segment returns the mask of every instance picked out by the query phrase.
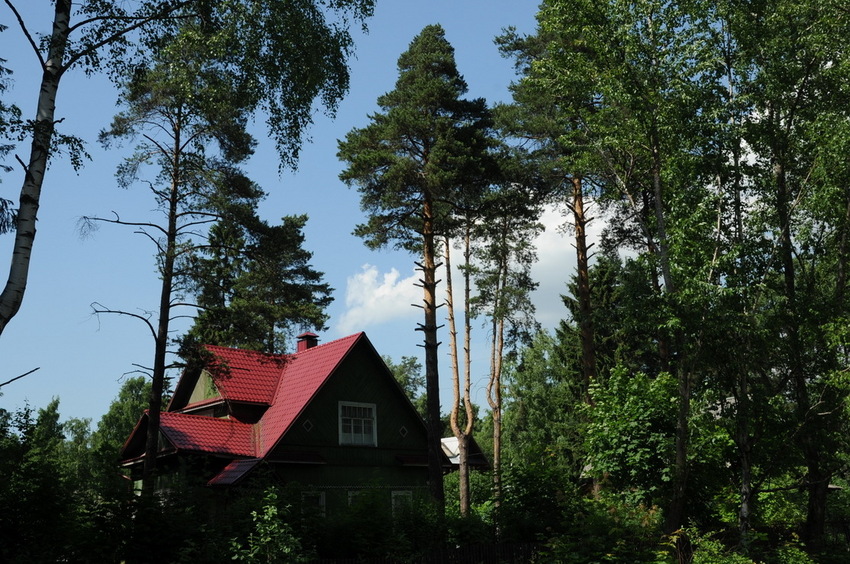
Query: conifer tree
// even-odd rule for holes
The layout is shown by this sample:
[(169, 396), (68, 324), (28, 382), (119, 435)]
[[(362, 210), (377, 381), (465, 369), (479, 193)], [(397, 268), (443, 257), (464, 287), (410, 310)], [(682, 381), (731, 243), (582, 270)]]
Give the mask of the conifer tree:
[(431, 25), (424, 28), (398, 60), (399, 76), (394, 90), (378, 98), (379, 112), (370, 116), (371, 123), (365, 127), (353, 129), (339, 145), (338, 157), (348, 165), (339, 177), (348, 184), (357, 187), (361, 195), (361, 207), (368, 215), (368, 221), (354, 230), (372, 248), (390, 246), (406, 250), (421, 257), (417, 264), (422, 272), (424, 322), (419, 327), (424, 336), (426, 390), (428, 405), (429, 479), (433, 498), (443, 504), (440, 407), (439, 403), (437, 297), (438, 237), (447, 232), (453, 194), (464, 187), (476, 174), (487, 148), (485, 130), (490, 126), (485, 101), (462, 99), (468, 87), (456, 67), (453, 50), (440, 25)]
[[(305, 128), (311, 124), (317, 99), (331, 114), (348, 87), (347, 57), (353, 52), (349, 23), (361, 23), (373, 13), (373, 0), (348, 0), (288, 2), (269, 0), (239, 0), (223, 2), (204, 0), (143, 0), (129, 3), (92, 0), (44, 2), (29, 15), (18, 6), (34, 3), (5, 0), (0, 8), (4, 22), (13, 23), (20, 31), (21, 50), (32, 50), (41, 79), (34, 118), (26, 124), (25, 134), (32, 146), (21, 167), (22, 186), (14, 219), (15, 237), (8, 278), (0, 294), (0, 334), (19, 310), (25, 294), (41, 195), (48, 163), (64, 147), (73, 165), (81, 165), (82, 140), (57, 132), (56, 104), (62, 78), (76, 72), (94, 73), (109, 68), (112, 76), (123, 82), (129, 69), (146, 64), (185, 26), (193, 26), (206, 43), (204, 57), (209, 68), (215, 67), (245, 80), (244, 100), (253, 112), (262, 109), (283, 164), (295, 165)], [(50, 33), (39, 34), (39, 25), (47, 23)]]
[(184, 341), (184, 346), (196, 342), (251, 349), (271, 353), (284, 353), (295, 332), (307, 329), (322, 330), (327, 318), (324, 310), (331, 301), (331, 287), (322, 281), (323, 274), (313, 269), (309, 263), (312, 254), (303, 247), (305, 238), (303, 232), (307, 215), (283, 217), (281, 225), (273, 225), (252, 216), (245, 224), (220, 220), (210, 230), (207, 244), (199, 247), (188, 262), (190, 292), (197, 296), (197, 305), (201, 310)]

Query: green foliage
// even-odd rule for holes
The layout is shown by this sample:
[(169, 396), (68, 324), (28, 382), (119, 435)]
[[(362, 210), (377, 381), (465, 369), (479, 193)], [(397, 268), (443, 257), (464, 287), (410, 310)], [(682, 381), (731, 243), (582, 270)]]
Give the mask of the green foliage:
[(503, 467), (503, 497), (496, 511), (495, 519), (500, 531), (501, 539), (510, 542), (529, 542), (547, 539), (562, 530), (564, 512), (570, 509), (580, 497), (577, 482), (573, 477), (556, 466), (535, 462), (525, 464), (519, 461), (515, 461)]
[(290, 507), (280, 507), (277, 493), (272, 490), (267, 490), (264, 496), (261, 509), (250, 512), (254, 523), (254, 530), (249, 534), (245, 544), (235, 539), (231, 541), (232, 560), (251, 563), (271, 563), (278, 562), (284, 563), (308, 561), (306, 556), (302, 554), (301, 544), (294, 534), (292, 528), (287, 522), (290, 516)]
[(469, 189), (479, 178), (486, 160), (489, 143), (486, 137), (491, 121), (484, 100), (463, 100), (468, 87), (456, 67), (453, 50), (439, 24), (424, 28), (398, 60), (399, 76), (394, 90), (377, 98), (381, 112), (372, 116), (368, 126), (350, 131), (339, 144), (338, 157), (348, 165), (339, 177), (348, 184), (357, 186), (361, 196), (361, 208), (369, 215), (367, 223), (358, 226), (355, 231), (372, 249), (390, 245), (419, 253), (422, 247), (424, 203), (432, 207), (424, 212), (434, 224), (435, 233), (447, 233), (451, 208), (444, 203), (460, 201), (458, 191)]
[(681, 531), (676, 535), (687, 539), (690, 544), (693, 555), (692, 560), (693, 564), (717, 564), (721, 563), (736, 564), (753, 564), (754, 561), (731, 550), (726, 545), (714, 538), (709, 534), (701, 534), (697, 531), (690, 529), (685, 531)]
[(322, 558), (381, 558), (403, 562), (440, 545), (444, 537), (445, 525), (433, 502), (415, 493), (410, 504), (404, 504), (392, 510), (389, 493), (385, 487), (361, 490), (350, 502), (348, 506), (328, 515), (322, 519), (311, 523), (310, 537), (314, 538), (317, 555)]
[(579, 408), (582, 402), (581, 377), (565, 345), (546, 332), (539, 332), (529, 346), (521, 350), (516, 360), (505, 367), (505, 402), (504, 421), (505, 457), (508, 463), (559, 468), (565, 475), (577, 478), (584, 464), (583, 447), (583, 423)]
[(459, 489), (459, 475), (457, 471), (447, 474), (444, 481), (447, 499), (446, 506), (446, 528), (449, 542), (459, 545), (493, 542), (496, 522), (494, 504), (491, 498), (492, 477), (489, 472), (471, 470), (470, 475), (470, 515), (464, 519), (460, 512)]
[(421, 363), (416, 357), (410, 356), (402, 356), (399, 362), (395, 363), (389, 356), (384, 355), (382, 358), (390, 371), (418, 412), (423, 419), (426, 417), (427, 398), (425, 394), (425, 378), (422, 372), (423, 368)]
[(653, 379), (642, 373), (632, 374), (625, 370), (616, 370), (611, 373), (607, 387), (597, 386), (591, 389), (592, 402), (588, 409), (587, 442), (590, 470), (595, 477), (634, 501), (655, 505), (661, 500), (671, 478), (670, 472), (676, 411), (676, 380), (666, 372)]
[(118, 395), (110, 404), (106, 413), (102, 416), (92, 437), (93, 449), (107, 451), (117, 459), (118, 451), (127, 439), (147, 406), (151, 386), (149, 380), (142, 376), (137, 376), (126, 379), (119, 390)]
[[(94, 472), (88, 420), (71, 420), (61, 423), (57, 398), (46, 407), (38, 411), (36, 418), (28, 406), (12, 414), (0, 409), (0, 468), (5, 478), (0, 485), (0, 502), (5, 509), (0, 518), (0, 558), (5, 562), (55, 561), (59, 559), (82, 562), (115, 561), (124, 540), (130, 515), (123, 510), (120, 492), (104, 487), (99, 479), (101, 475)], [(118, 474), (112, 459), (112, 474)]]
[(551, 561), (567, 563), (604, 562), (666, 563), (671, 561), (658, 546), (661, 515), (658, 507), (648, 507), (615, 500), (595, 499), (577, 499), (571, 504), (565, 505), (563, 531), (550, 536), (547, 542), (547, 554)]
[(272, 225), (254, 216), (255, 210), (234, 221), (223, 217), (210, 230), (207, 244), (199, 247), (186, 261), (189, 286), (201, 309), (183, 343), (185, 349), (195, 343), (239, 347), (271, 353), (286, 353), (296, 333), (306, 329), (322, 330), (327, 319), (325, 309), (332, 300), (330, 287), (322, 281), (323, 273), (314, 270), (309, 262), (313, 254), (304, 248), (305, 239), (303, 231), (307, 216), (285, 216), (280, 225)]

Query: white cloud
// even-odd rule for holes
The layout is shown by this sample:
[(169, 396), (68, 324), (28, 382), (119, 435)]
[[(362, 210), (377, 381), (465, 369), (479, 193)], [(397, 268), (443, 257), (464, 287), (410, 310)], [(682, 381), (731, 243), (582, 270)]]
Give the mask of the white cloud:
[[(567, 316), (567, 310), (563, 303), (561, 296), (567, 293), (567, 284), (576, 273), (575, 233), (573, 224), (566, 222), (573, 216), (560, 207), (548, 206), (539, 220), (545, 226), (545, 230), (535, 241), (539, 261), (532, 267), (532, 277), (540, 284), (531, 297), (536, 309), (536, 317), (543, 327), (551, 329)], [(598, 217), (587, 225), (587, 237), (589, 246), (598, 241), (605, 224), (604, 218)], [(592, 202), (585, 202), (591, 217), (595, 215), (596, 209)], [(591, 262), (595, 249), (590, 248)]]
[[(376, 265), (364, 264), (360, 271), (346, 278), (345, 312), (340, 316), (335, 328), (339, 335), (381, 326), (391, 332), (402, 326), (408, 328), (420, 321), (422, 311), (411, 304), (422, 304), (422, 289), (417, 285), (420, 275), (415, 271), (405, 278), (395, 267), (384, 273)], [(539, 260), (532, 266), (532, 276), (538, 283), (538, 288), (531, 296), (536, 309), (536, 318), (544, 328), (553, 329), (568, 313), (560, 297), (567, 292), (567, 281), (574, 277), (576, 265), (574, 227), (566, 222), (571, 216), (555, 206), (548, 206), (539, 220), (546, 228), (534, 241)], [(596, 242), (605, 223), (603, 219), (598, 218), (588, 225), (588, 243)], [(445, 274), (438, 274), (438, 279), (444, 279), (438, 286), (438, 303), (443, 303), (445, 296)], [(462, 293), (460, 287), (455, 288), (456, 307), (462, 308)], [(462, 284), (460, 271), (454, 270), (455, 284)], [(474, 322), (475, 326), (480, 334), (480, 322)], [(445, 315), (445, 309), (440, 309), (440, 316)], [(405, 325), (396, 325), (400, 320)]]
[(343, 334), (363, 330), (368, 327), (396, 320), (413, 318), (420, 311), (411, 305), (421, 303), (423, 290), (415, 285), (419, 279), (415, 272), (404, 279), (396, 268), (381, 274), (376, 266), (365, 264), (360, 272), (347, 278), (345, 303), (346, 310), (339, 319), (337, 330)]

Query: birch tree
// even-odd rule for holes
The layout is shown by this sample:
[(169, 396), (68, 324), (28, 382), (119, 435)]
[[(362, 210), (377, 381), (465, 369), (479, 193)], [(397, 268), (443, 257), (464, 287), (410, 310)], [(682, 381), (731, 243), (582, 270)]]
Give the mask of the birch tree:
[[(263, 111), (284, 165), (295, 165), (304, 129), (310, 124), (316, 98), (331, 114), (348, 86), (347, 58), (353, 49), (348, 27), (351, 22), (361, 22), (372, 13), (373, 0), (322, 0), (295, 3), (271, 1), (146, 0), (130, 3), (103, 2), (98, 0), (56, 0), (35, 11), (14, 0), (4, 0), (6, 22), (12, 22), (20, 34), (22, 49), (31, 53), (42, 76), (37, 95), (35, 117), (24, 125), (30, 142), (29, 157), (21, 160), (22, 186), (16, 209), (14, 242), (8, 279), (0, 295), (0, 334), (19, 310), (26, 289), (40, 202), (48, 161), (57, 155), (61, 140), (73, 142), (71, 158), (79, 154), (80, 145), (73, 137), (57, 135), (56, 101), (63, 77), (72, 72), (97, 72), (108, 68), (122, 81), (123, 71), (149, 59), (182, 26), (191, 23), (212, 41), (206, 54), (210, 63), (246, 79), (246, 94), (252, 110)], [(38, 28), (49, 21), (51, 32), (40, 35)], [(43, 15), (47, 20), (33, 21)]]
[[(263, 193), (238, 170), (237, 165), (252, 153), (254, 142), (245, 130), (249, 110), (238, 78), (205, 65), (201, 54), (205, 45), (189, 28), (164, 48), (148, 68), (137, 69), (121, 93), (126, 108), (100, 136), (107, 146), (116, 141), (139, 139), (134, 154), (118, 167), (118, 183), (128, 188), (139, 182), (148, 185), (162, 220), (126, 218), (115, 212), (109, 217), (94, 216), (83, 218), (83, 229), (94, 228), (99, 222), (132, 227), (154, 243), (161, 284), (159, 302), (151, 321), (148, 316), (95, 304), (95, 313), (116, 313), (137, 318), (146, 324), (154, 340), (154, 358), (149, 368), (152, 380), (149, 399), (147, 440), (143, 473), (146, 492), (152, 489), (159, 441), (159, 419), (165, 380), (172, 313), (185, 293), (186, 282), (180, 271), (181, 261), (194, 250), (193, 239), (207, 226), (224, 214), (232, 221), (252, 210)], [(153, 174), (147, 173), (152, 164)]]

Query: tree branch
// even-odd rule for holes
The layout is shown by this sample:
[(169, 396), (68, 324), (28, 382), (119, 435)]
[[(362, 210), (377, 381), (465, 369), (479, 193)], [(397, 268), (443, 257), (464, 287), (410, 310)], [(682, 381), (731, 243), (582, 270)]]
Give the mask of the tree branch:
[(108, 308), (97, 302), (93, 302), (91, 305), (93, 312), (96, 316), (104, 313), (121, 315), (127, 316), (141, 320), (149, 329), (153, 338), (156, 339), (157, 336), (155, 328), (149, 319), (149, 317), (121, 310), (113, 310)]
[[(146, 17), (139, 17), (137, 22), (118, 31), (97, 42), (69, 58), (65, 65), (63, 70), (69, 68), (78, 61), (91, 55), (102, 47), (111, 43), (150, 22), (165, 18), (169, 14), (188, 4), (187, 0), (166, 8), (159, 12)], [(69, 28), (69, 34), (80, 27), (85, 21)], [(126, 17), (128, 21), (133, 17)], [(184, 17), (191, 17), (191, 15), (181, 16)]]
[(0, 383), (0, 388), (15, 381), (25, 377), (31, 374), (40, 369), (40, 367), (37, 367), (23, 374), (6, 381), (2, 383)]
[(15, 16), (21, 29), (32, 48), (40, 63), (42, 70), (45, 70), (46, 63), (37, 45), (29, 31), (23, 19), (18, 11), (11, 1), (12, 0), (5, 0), (6, 5), (11, 9)]

